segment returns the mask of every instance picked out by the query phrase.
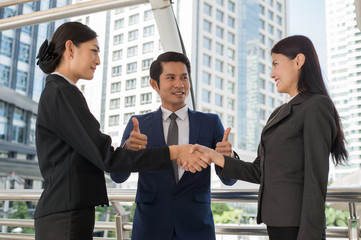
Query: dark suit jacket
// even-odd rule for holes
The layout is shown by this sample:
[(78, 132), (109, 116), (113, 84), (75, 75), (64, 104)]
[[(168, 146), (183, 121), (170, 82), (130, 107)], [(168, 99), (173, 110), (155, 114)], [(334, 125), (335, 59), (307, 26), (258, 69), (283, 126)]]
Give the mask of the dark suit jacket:
[[(134, 217), (132, 236), (132, 240), (171, 240), (175, 230), (177, 239), (186, 240), (210, 240), (215, 239), (214, 224), (210, 205), (211, 201), (210, 180), (210, 167), (194, 174), (186, 171), (177, 185), (175, 182), (173, 169), (171, 167), (165, 171), (157, 172), (140, 172), (139, 175), (136, 199), (137, 206)], [(192, 144), (198, 143), (207, 147), (215, 148), (217, 142), (222, 141), (224, 130), (219, 118), (217, 115), (188, 110), (189, 124), (189, 143)], [(139, 122), (140, 132), (148, 136), (148, 143), (147, 148), (154, 147), (166, 146), (163, 130), (161, 108), (157, 111), (143, 115), (136, 116)], [(123, 182), (131, 175), (129, 174), (111, 174), (112, 179), (118, 183)], [(123, 136), (122, 145), (128, 139), (133, 127), (131, 119), (124, 132)], [(222, 182), (227, 185), (233, 185), (237, 180), (220, 177)], [(155, 161), (154, 156), (149, 161)], [(216, 172), (220, 169), (217, 167)]]
[(334, 118), (334, 106), (328, 97), (316, 94), (312, 96), (302, 93), (293, 98), (290, 102), (279, 107), (272, 113), (262, 132), (261, 139), (258, 150), (258, 155), (253, 164), (226, 157), (224, 169), (220, 173), (221, 175), (260, 184), (258, 204), (258, 214), (257, 219), (258, 223), (263, 222), (270, 226), (300, 226), (298, 240), (320, 240), (325, 226), (325, 219), (324, 206), (326, 197), (329, 166), (329, 157), (332, 145), (337, 135), (337, 130)]
[[(108, 205), (108, 201), (104, 176), (104, 171), (130, 171), (168, 169), (170, 165), (168, 147), (137, 152), (117, 148), (115, 151), (111, 146), (111, 140), (109, 136), (102, 134), (99, 130), (100, 125), (90, 112), (82, 93), (74, 86), (58, 75), (49, 75), (46, 80), (46, 85), (43, 91), (39, 102), (36, 129), (36, 145), (40, 170), (45, 182), (44, 190), (38, 203), (35, 213), (35, 218), (58, 212), (100, 205)], [(151, 162), (147, 161), (152, 156), (154, 160)]]

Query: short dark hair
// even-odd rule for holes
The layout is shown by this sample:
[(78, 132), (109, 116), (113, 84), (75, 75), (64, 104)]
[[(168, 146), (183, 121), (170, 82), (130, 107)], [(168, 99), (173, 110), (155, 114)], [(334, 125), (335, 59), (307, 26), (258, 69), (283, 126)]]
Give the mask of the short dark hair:
[(178, 52), (168, 51), (158, 56), (158, 58), (154, 61), (152, 63), (150, 67), (150, 77), (156, 81), (159, 88), (159, 82), (160, 76), (163, 72), (163, 68), (162, 63), (165, 62), (181, 62), (185, 64), (188, 72), (189, 77), (191, 73), (191, 68), (189, 59), (186, 55)]
[(79, 22), (67, 22), (58, 27), (53, 35), (51, 40), (49, 44), (49, 49), (51, 49), (49, 53), (52, 57), (52, 61), (48, 61), (44, 64), (41, 59), (39, 65), (43, 72), (48, 74), (54, 71), (60, 63), (63, 53), (65, 49), (65, 43), (69, 40), (71, 40), (75, 46), (79, 46), (79, 44), (89, 41), (96, 38), (97, 36), (96, 32), (86, 25)]

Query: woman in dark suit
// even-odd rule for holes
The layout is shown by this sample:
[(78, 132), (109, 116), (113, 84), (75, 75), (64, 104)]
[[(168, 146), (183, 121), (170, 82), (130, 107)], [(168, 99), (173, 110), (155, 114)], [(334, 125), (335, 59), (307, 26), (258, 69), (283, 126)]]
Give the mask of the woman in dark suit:
[[(54, 34), (50, 43), (46, 40), (41, 47), (37, 58), (39, 58), (38, 64), (45, 74), (49, 74), (39, 102), (36, 129), (36, 144), (40, 170), (45, 182), (44, 190), (39, 200), (35, 213), (35, 231), (37, 240), (85, 240), (92, 239), (94, 223), (94, 205), (109, 205), (108, 201), (104, 175), (104, 171), (111, 172), (121, 172), (159, 170), (169, 170), (170, 159), (189, 158), (189, 146), (175, 146), (136, 151), (126, 150), (121, 148), (113, 149), (111, 145), (111, 138), (99, 131), (100, 125), (91, 113), (82, 94), (75, 85), (79, 79), (92, 80), (96, 67), (100, 64), (99, 51), (99, 46), (96, 33), (87, 26), (77, 22), (69, 22), (60, 26)], [(203, 163), (196, 162), (197, 154), (194, 158), (194, 166), (192, 173), (208, 165)]]
[(291, 36), (280, 41), (271, 49), (272, 63), (273, 67), (271, 77), (275, 80), (278, 92), (290, 94), (291, 100), (274, 110), (262, 132), (257, 157), (253, 163), (245, 162), (222, 155), (212, 150), (198, 145), (193, 148), (210, 157), (213, 162), (223, 168), (220, 172), (220, 176), (234, 178), (260, 184), (258, 203), (257, 223), (266, 223), (269, 236), (271, 240), (316, 240), (325, 239), (325, 215), (324, 210), (327, 188), (330, 152), (336, 165), (345, 162), (348, 156), (345, 146), (345, 141), (338, 113), (328, 94), (323, 80), (317, 55), (312, 42), (305, 36)]

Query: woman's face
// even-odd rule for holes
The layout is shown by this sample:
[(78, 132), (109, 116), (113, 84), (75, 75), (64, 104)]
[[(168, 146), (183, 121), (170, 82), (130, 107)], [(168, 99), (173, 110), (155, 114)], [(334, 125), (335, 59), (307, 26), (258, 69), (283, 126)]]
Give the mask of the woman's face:
[(70, 62), (70, 72), (72, 76), (70, 80), (76, 80), (75, 82), (80, 79), (84, 79), (89, 80), (93, 79), (95, 70), (96, 70), (96, 66), (100, 64), (99, 49), (99, 44), (97, 38), (82, 43), (77, 46), (73, 45), (73, 49), (72, 56)]
[(276, 83), (277, 91), (281, 93), (288, 93), (292, 97), (299, 93), (297, 87), (302, 65), (300, 67), (298, 56), (291, 60), (286, 56), (282, 54), (278, 54), (272, 53), (271, 58), (272, 56), (272, 71), (270, 77), (274, 79)]

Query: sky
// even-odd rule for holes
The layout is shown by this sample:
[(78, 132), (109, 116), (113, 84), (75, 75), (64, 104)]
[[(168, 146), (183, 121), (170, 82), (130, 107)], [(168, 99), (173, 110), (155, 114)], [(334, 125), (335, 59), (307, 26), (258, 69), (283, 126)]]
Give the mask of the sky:
[(293, 35), (298, 34), (304, 35), (310, 38), (314, 45), (318, 54), (322, 70), (325, 72), (327, 71), (326, 66), (326, 36), (325, 13), (325, 0), (288, 0), (289, 6), (289, 35)]

